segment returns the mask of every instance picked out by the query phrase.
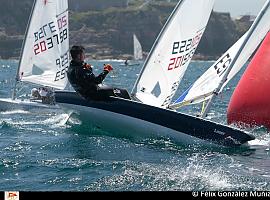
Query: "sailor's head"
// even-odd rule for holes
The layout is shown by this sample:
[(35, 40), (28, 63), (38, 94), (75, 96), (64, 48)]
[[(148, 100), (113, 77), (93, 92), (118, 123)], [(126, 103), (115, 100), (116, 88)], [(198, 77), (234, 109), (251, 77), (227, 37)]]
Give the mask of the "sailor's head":
[(39, 96), (39, 92), (37, 88), (33, 88), (31, 91), (31, 96), (34, 97), (38, 97)]
[(75, 45), (70, 49), (70, 53), (73, 60), (82, 61), (84, 61), (85, 57), (85, 48), (82, 46), (77, 46)]

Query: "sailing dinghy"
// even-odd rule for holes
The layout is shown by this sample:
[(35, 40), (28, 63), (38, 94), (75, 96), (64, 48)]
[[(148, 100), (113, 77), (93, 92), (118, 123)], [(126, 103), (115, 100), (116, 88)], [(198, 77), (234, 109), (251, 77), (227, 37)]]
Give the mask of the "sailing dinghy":
[(134, 58), (132, 58), (136, 61), (142, 60), (143, 58), (143, 53), (141, 44), (138, 39), (136, 35), (134, 34), (133, 33), (133, 37), (134, 53)]
[(47, 1), (41, 0), (35, 0), (33, 5), (26, 32), (21, 52), (21, 55), (17, 71), (14, 90), (11, 98), (0, 98), (0, 110), (13, 109), (21, 108), (26, 109), (39, 107), (56, 109), (59, 106), (53, 105), (45, 104), (40, 100), (33, 101), (24, 97), (24, 100), (17, 98), (20, 85), (27, 83), (38, 85), (39, 87), (44, 86), (61, 90), (65, 88), (67, 84), (66, 70), (67, 70), (69, 63), (69, 46), (68, 1), (66, 0)]
[(134, 33), (133, 35), (133, 60), (126, 60), (124, 64), (119, 64), (122, 65), (129, 66), (140, 65), (143, 58), (143, 53), (141, 44), (138, 39), (136, 35)]
[(120, 134), (130, 138), (132, 135), (150, 138), (165, 138), (177, 143), (184, 144), (205, 143), (209, 145), (239, 146), (255, 138), (245, 132), (240, 130), (204, 119), (181, 113), (168, 108), (191, 59), (205, 30), (208, 20), (214, 4), (214, 0), (181, 0), (177, 4), (174, 10), (165, 24), (155, 42), (145, 62), (141, 72), (134, 86), (132, 93), (133, 99), (129, 100), (116, 97), (111, 97), (105, 101), (92, 101), (83, 99), (74, 92), (60, 91), (56, 91), (55, 96), (57, 104), (65, 110), (72, 111), (77, 114), (79, 118), (82, 122), (95, 128), (99, 128), (110, 133)]

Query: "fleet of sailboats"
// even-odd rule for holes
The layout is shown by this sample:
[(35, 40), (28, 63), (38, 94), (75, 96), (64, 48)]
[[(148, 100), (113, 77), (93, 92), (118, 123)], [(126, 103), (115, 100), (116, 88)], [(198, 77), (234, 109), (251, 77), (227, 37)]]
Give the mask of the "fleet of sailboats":
[[(56, 89), (55, 94), (55, 101), (57, 105), (67, 111), (76, 113), (83, 122), (94, 127), (98, 127), (106, 131), (127, 135), (133, 134), (148, 137), (168, 138), (177, 143), (205, 143), (214, 145), (235, 146), (242, 146), (255, 137), (242, 130), (214, 122), (204, 118), (209, 110), (211, 103), (215, 98), (246, 62), (270, 29), (270, 0), (266, 2), (250, 29), (191, 86), (173, 103), (173, 98), (201, 39), (208, 22), (215, 0), (180, 0), (171, 14), (154, 43), (148, 56), (145, 61), (131, 93), (133, 99), (129, 100), (111, 96), (107, 101), (97, 101), (85, 100), (75, 92), (63, 90), (67, 85), (66, 71), (69, 63), (69, 41), (68, 4), (67, 0), (47, 1), (35, 0), (25, 38), (16, 78), (16, 83), (12, 98), (0, 99), (1, 107), (6, 105), (41, 106), (50, 106), (36, 101), (23, 101), (16, 98), (18, 83), (28, 82)], [(208, 100), (208, 104), (201, 117), (193, 116), (178, 112), (177, 108), (184, 105), (202, 102)], [(137, 52), (142, 52), (138, 40), (134, 34), (134, 59), (142, 59), (141, 55), (137, 56)]]

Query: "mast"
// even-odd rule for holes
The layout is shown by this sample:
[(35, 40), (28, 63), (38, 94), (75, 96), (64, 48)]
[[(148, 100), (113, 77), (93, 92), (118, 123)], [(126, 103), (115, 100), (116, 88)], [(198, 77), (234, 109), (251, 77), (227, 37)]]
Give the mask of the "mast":
[(152, 47), (142, 68), (139, 76), (136, 81), (132, 90), (131, 94), (134, 98), (135, 94), (134, 91), (135, 91), (139, 81), (148, 63), (155, 48), (159, 42), (160, 39), (162, 35), (166, 29), (170, 21), (173, 17), (175, 14), (177, 10), (184, 1), (185, 0), (182, 0), (178, 2), (173, 11), (169, 17), (165, 24), (161, 30)]
[(23, 42), (22, 47), (20, 53), (20, 58), (15, 78), (15, 82), (12, 94), (12, 99), (13, 101), (16, 97), (16, 92), (17, 84), (20, 80), (20, 76), (19, 74), (22, 58), (23, 53), (25, 48), (25, 42), (27, 38), (29, 30), (29, 27), (31, 23), (32, 19), (33, 12), (35, 8), (37, 0), (34, 0), (33, 6), (32, 7), (30, 16), (28, 20), (27, 27), (25, 33)]
[(265, 4), (261, 11), (248, 32), (247, 36), (241, 45), (239, 49), (239, 50), (229, 66), (222, 79), (218, 86), (214, 91), (205, 108), (204, 112), (203, 112), (201, 117), (205, 119), (206, 115), (210, 109), (210, 107), (215, 99), (217, 97), (218, 93), (226, 80), (227, 80), (227, 76), (228, 76), (232, 68), (236, 62), (238, 58), (245, 46), (247, 42), (250, 38), (254, 31), (257, 27), (260, 21), (264, 15), (267, 9), (269, 8), (270, 4), (270, 0), (267, 1), (269, 2)]

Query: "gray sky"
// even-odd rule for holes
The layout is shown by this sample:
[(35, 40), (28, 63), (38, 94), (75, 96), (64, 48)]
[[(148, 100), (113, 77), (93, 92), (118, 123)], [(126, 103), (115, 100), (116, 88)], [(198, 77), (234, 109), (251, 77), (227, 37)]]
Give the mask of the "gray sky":
[(236, 17), (237, 16), (246, 14), (257, 15), (260, 10), (264, 4), (266, 0), (216, 0), (214, 7), (214, 10), (217, 11), (226, 12), (230, 12), (232, 17)]

